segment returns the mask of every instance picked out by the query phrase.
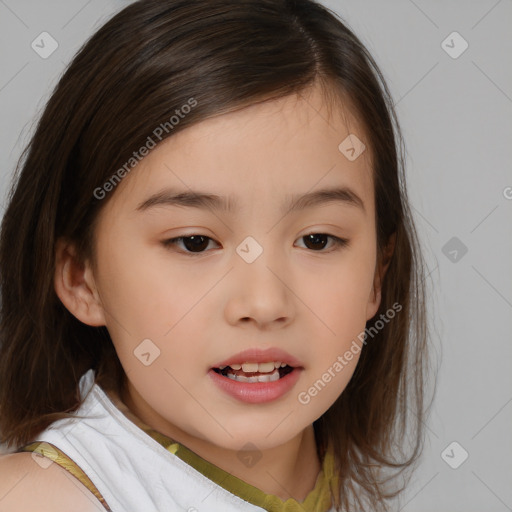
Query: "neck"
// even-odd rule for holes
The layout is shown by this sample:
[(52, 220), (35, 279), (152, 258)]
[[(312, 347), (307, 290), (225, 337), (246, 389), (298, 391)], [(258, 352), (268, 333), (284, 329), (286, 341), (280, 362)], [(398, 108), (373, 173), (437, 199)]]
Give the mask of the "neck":
[(113, 399), (117, 400), (123, 413), (133, 422), (141, 426), (148, 426), (182, 444), (202, 458), (267, 494), (275, 495), (284, 500), (291, 498), (301, 502), (307, 497), (308, 493), (314, 489), (321, 467), (317, 452), (313, 426), (309, 426), (293, 438), (283, 444), (257, 453), (261, 457), (256, 464), (249, 466), (245, 464), (246, 460), (240, 456), (240, 452), (223, 448), (191, 435), (166, 421), (153, 411), (144, 409), (143, 403), (139, 407), (133, 400), (130, 393), (123, 393), (121, 398), (113, 392), (109, 392)]

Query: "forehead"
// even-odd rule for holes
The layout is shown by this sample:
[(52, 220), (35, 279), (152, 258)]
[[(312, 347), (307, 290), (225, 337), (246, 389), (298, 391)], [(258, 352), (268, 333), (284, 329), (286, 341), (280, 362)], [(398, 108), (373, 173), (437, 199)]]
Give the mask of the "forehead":
[(328, 103), (320, 87), (315, 85), (298, 94), (253, 105), (201, 121), (164, 140), (135, 166), (117, 187), (107, 208), (135, 210), (143, 200), (165, 189), (205, 191), (228, 198), (233, 212), (275, 204), (280, 208), (283, 196), (295, 196), (319, 189), (342, 186), (351, 188), (363, 201), (368, 214), (373, 213), (373, 184), (370, 153), (364, 132), (352, 110), (343, 102)]

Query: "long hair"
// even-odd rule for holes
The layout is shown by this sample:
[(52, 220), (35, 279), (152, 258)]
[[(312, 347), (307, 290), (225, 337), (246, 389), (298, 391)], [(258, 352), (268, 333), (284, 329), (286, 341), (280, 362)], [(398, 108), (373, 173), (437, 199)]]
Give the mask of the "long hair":
[[(108, 200), (97, 193), (161, 125), (157, 142), (205, 119), (258, 103), (303, 91), (313, 83), (321, 83), (326, 99), (347, 98), (364, 131), (372, 157), (376, 205), (378, 258), (382, 256), (391, 236), (395, 237), (395, 248), (382, 284), (382, 300), (378, 313), (366, 324), (369, 329), (397, 303), (402, 311), (381, 327), (363, 349), (350, 383), (334, 404), (313, 424), (320, 456), (331, 443), (340, 477), (340, 488), (332, 491), (339, 510), (355, 505), (378, 509), (403, 488), (395, 479), (418, 460), (423, 444), (425, 411), (424, 389), (428, 364), (423, 260), (407, 197), (404, 168), (404, 146), (392, 99), (380, 69), (362, 43), (336, 14), (312, 0), (138, 0), (117, 13), (82, 46), (59, 81), (42, 114), (32, 138), (19, 159), (1, 228), (0, 253), (1, 313), (0, 320), (0, 440), (8, 446), (22, 446), (56, 420), (67, 417), (80, 406), (79, 379), (88, 368), (95, 368), (98, 384), (120, 390), (124, 383), (124, 373), (106, 327), (90, 327), (77, 320), (61, 303), (54, 290), (56, 241), (61, 237), (76, 243), (80, 259), (94, 261), (93, 238), (97, 215)], [(176, 124), (168, 121), (192, 101), (194, 106)]]

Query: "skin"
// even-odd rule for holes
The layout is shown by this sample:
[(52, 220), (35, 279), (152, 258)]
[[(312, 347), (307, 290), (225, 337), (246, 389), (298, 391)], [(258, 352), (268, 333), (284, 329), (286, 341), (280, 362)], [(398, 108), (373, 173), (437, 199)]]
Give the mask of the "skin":
[[(302, 501), (313, 488), (321, 468), (316, 452), (312, 423), (322, 415), (344, 390), (358, 362), (358, 354), (306, 406), (298, 402), (297, 395), (314, 384), (351, 345), (380, 305), (380, 284), (386, 268), (377, 262), (374, 194), (369, 150), (351, 162), (337, 148), (350, 132), (365, 140), (363, 131), (347, 107), (330, 115), (319, 86), (313, 85), (308, 91), (211, 118), (188, 128), (159, 144), (122, 180), (101, 210), (95, 234), (96, 265), (78, 263), (73, 245), (58, 243), (55, 289), (62, 302), (79, 320), (90, 325), (106, 325), (129, 381), (122, 399), (134, 414), (155, 429), (180, 442), (205, 459), (267, 493)], [(234, 354), (251, 347), (280, 347), (299, 359), (304, 369), (295, 387), (279, 399), (263, 404), (245, 404), (225, 394), (213, 384), (208, 374), (209, 369)], [(232, 213), (164, 205), (136, 212), (139, 203), (166, 187), (206, 191), (224, 196), (234, 194), (241, 208)], [(347, 186), (361, 198), (365, 210), (348, 203), (332, 202), (295, 212), (280, 211), (289, 194), (302, 194), (328, 186)], [(190, 253), (191, 243), (164, 247), (163, 240), (194, 235), (209, 236), (202, 253)], [(248, 235), (255, 239), (264, 252), (250, 265), (235, 250)], [(148, 367), (133, 355), (138, 345), (148, 337), (161, 353)], [(246, 467), (236, 455), (248, 441), (258, 447), (262, 458), (252, 467)], [(325, 233), (350, 240), (347, 247), (337, 247), (331, 238), (324, 238), (325, 248), (302, 238), (311, 233)]]
[(40, 512), (67, 512), (71, 510), (79, 512), (100, 512), (105, 510), (101, 504), (91, 492), (76, 478), (61, 466), (45, 458), (41, 464), (37, 462), (37, 454), (33, 458), (31, 453), (12, 453), (12, 454), (0, 456), (0, 512), (23, 512), (29, 510), (36, 510)]

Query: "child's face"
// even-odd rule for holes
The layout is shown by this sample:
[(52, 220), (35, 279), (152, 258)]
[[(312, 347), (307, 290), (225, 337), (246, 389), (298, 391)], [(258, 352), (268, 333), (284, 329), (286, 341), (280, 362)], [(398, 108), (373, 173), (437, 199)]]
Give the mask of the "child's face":
[[(331, 118), (316, 86), (301, 98), (289, 97), (206, 120), (171, 137), (154, 149), (118, 186), (100, 214), (96, 235), (97, 270), (93, 279), (103, 307), (105, 321), (129, 381), (129, 396), (142, 418), (165, 433), (182, 432), (221, 447), (237, 450), (250, 441), (262, 449), (286, 442), (319, 418), (344, 390), (357, 364), (358, 353), (339, 367), (334, 364), (349, 350), (369, 319), (376, 313), (380, 298), (373, 285), (376, 268), (376, 234), (374, 196), (369, 149), (352, 162), (337, 148), (350, 132), (365, 141), (365, 134), (352, 116), (348, 129), (338, 111)], [(277, 348), (290, 354), (301, 368), (293, 371), (292, 386), (280, 391), (284, 394), (262, 402), (250, 391), (244, 400), (225, 391), (216, 382), (222, 378), (241, 392), (249, 386), (212, 374), (213, 368), (240, 352), (250, 349)], [(138, 210), (138, 206), (167, 188), (177, 192), (199, 191), (223, 197), (232, 196), (236, 204), (230, 212), (210, 207), (198, 208), (161, 203)], [(345, 188), (360, 199), (323, 202), (289, 212), (287, 207), (291, 196), (299, 196), (327, 188)], [(331, 237), (302, 238), (312, 233), (333, 235), (348, 240), (348, 246), (337, 246)], [(186, 239), (165, 247), (165, 240), (196, 235), (210, 238)], [(283, 357), (271, 357), (271, 361), (282, 362)], [(260, 387), (278, 388), (272, 383)], [(317, 391), (308, 392), (316, 382)]]

